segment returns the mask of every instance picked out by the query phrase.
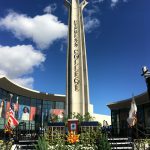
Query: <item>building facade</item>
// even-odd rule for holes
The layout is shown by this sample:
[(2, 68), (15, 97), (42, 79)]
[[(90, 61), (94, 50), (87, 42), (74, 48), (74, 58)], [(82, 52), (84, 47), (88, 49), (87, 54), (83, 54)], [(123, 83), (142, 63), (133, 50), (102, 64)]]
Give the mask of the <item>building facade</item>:
[[(129, 116), (129, 112), (131, 105), (132, 98), (130, 98), (128, 99), (112, 103), (107, 105), (110, 109), (111, 111), (111, 116), (112, 132), (114, 135), (123, 136), (128, 136), (129, 132), (128, 134), (129, 129), (128, 131), (129, 125), (128, 127), (127, 119)], [(145, 134), (149, 134), (150, 132), (150, 102), (148, 92), (144, 92), (146, 93), (143, 93), (134, 97), (137, 107), (137, 119), (136, 128), (141, 131)], [(139, 133), (136, 131), (137, 137)]]
[(0, 77), (0, 129), (3, 129), (7, 121), (7, 117), (10, 106), (13, 110), (15, 114), (16, 119), (21, 123), (21, 122), (25, 122), (29, 129), (30, 128), (43, 127), (47, 126), (48, 123), (54, 121), (52, 120), (53, 115), (57, 115), (60, 116), (60, 121), (63, 114), (65, 107), (65, 95), (61, 95), (44, 93), (22, 87), (12, 82), (12, 81), (5, 77)]

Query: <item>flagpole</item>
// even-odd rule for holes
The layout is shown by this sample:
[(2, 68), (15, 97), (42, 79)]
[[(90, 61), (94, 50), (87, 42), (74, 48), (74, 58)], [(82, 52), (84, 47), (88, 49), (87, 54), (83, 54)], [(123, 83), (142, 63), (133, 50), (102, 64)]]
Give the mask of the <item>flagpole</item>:
[(11, 106), (11, 102), (13, 95), (14, 94), (10, 94), (10, 108)]

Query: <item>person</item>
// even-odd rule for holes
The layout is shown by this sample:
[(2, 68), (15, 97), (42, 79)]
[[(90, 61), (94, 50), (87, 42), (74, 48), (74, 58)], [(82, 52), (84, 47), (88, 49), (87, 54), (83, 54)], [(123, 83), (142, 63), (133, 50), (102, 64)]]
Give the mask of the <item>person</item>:
[(28, 122), (29, 118), (29, 111), (28, 107), (25, 106), (23, 109), (23, 112), (21, 120), (27, 120)]
[(4, 110), (5, 112), (4, 107), (4, 100), (2, 100), (0, 106), (0, 118), (4, 117), (4, 112), (5, 114)]
[(107, 121), (103, 120), (102, 132), (105, 133), (106, 133), (106, 122)]

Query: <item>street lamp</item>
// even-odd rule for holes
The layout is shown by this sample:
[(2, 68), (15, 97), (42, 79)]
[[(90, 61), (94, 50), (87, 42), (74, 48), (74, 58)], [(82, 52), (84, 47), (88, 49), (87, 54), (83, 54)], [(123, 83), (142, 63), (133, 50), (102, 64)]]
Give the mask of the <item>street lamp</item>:
[(142, 69), (142, 74), (140, 75), (144, 76), (147, 86), (148, 93), (149, 95), (149, 99), (150, 97), (150, 71), (148, 71), (148, 69), (145, 65)]

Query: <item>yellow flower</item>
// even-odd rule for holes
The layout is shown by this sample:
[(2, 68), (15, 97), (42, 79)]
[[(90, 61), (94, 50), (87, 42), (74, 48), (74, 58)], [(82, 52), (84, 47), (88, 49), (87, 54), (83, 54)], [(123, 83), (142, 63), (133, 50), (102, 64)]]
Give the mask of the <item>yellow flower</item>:
[(0, 140), (0, 143), (3, 143), (3, 140)]
[(10, 129), (5, 129), (4, 132), (7, 133), (13, 134), (13, 131)]

